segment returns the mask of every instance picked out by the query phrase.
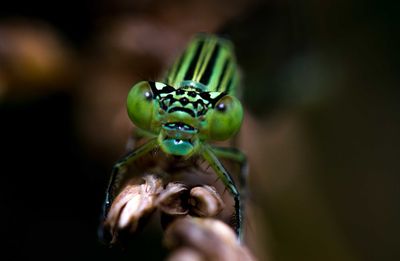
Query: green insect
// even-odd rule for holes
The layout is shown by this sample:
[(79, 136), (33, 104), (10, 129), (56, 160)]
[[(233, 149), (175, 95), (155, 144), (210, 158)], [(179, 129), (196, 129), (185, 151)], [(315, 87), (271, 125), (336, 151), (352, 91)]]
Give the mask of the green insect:
[(245, 188), (245, 183), (247, 172), (247, 163), (245, 155), (237, 149), (218, 147), (210, 144), (211, 141), (223, 141), (228, 139), (238, 132), (241, 126), (243, 117), (243, 111), (241, 103), (235, 96), (238, 90), (239, 80), (239, 74), (231, 42), (213, 35), (200, 34), (193, 38), (181, 56), (173, 65), (162, 82), (142, 81), (134, 85), (127, 96), (127, 110), (131, 121), (149, 137), (145, 144), (135, 149), (120, 160), (113, 167), (104, 205), (104, 213), (106, 217), (115, 195), (117, 181), (125, 171), (127, 165), (139, 159), (144, 155), (159, 147), (165, 154), (176, 156), (184, 160), (194, 156), (204, 158), (210, 165), (234, 198), (235, 218), (235, 229), (241, 241), (243, 233), (242, 229), (244, 208), (240, 194), (231, 176), (221, 163), (219, 157), (240, 163), (241, 171), (239, 180), (241, 187)]

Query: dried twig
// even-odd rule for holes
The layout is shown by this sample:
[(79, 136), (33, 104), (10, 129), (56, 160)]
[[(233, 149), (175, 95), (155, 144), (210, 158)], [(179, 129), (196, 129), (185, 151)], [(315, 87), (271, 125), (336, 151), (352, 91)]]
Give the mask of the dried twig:
[(232, 228), (215, 218), (224, 208), (224, 204), (220, 196), (214, 188), (206, 185), (189, 187), (181, 183), (175, 182), (168, 183), (164, 188), (162, 179), (155, 175), (147, 175), (143, 177), (144, 183), (127, 185), (116, 198), (112, 205), (104, 225), (112, 237), (112, 244), (124, 239), (119, 235), (133, 234), (142, 228), (147, 217), (157, 209), (161, 212), (163, 219), (163, 227), (165, 228), (164, 243), (167, 248), (172, 250), (168, 260), (255, 260), (246, 247), (238, 243), (237, 238)]

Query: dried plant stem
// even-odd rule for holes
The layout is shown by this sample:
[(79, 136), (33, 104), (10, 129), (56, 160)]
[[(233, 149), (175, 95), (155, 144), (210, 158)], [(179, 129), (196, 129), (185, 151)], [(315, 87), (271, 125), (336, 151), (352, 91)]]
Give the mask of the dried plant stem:
[(237, 238), (232, 228), (223, 222), (215, 218), (223, 209), (225, 205), (220, 196), (213, 187), (205, 185), (190, 188), (181, 183), (173, 182), (164, 185), (162, 178), (151, 174), (143, 176), (144, 184), (128, 184), (119, 194), (114, 201), (105, 222), (104, 227), (111, 235), (113, 245), (122, 239), (119, 235), (134, 234), (144, 226), (144, 222), (151, 213), (158, 209), (164, 217), (169, 217), (163, 220), (165, 229), (164, 244), (172, 252), (167, 260), (255, 260), (246, 247), (238, 242)]

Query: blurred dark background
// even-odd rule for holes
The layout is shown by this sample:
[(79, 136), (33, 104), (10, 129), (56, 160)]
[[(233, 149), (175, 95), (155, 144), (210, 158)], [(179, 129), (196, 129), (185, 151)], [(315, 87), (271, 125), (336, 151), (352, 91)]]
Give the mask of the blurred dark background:
[(157, 78), (196, 32), (218, 32), (234, 41), (244, 78), (243, 102), (247, 112), (240, 136), (240, 146), (249, 158), (251, 195), (248, 228), (248, 244), (259, 260), (400, 260), (399, 240), (400, 228), (400, 169), (398, 157), (400, 151), (399, 30), (399, 4), (388, 1), (232, 1), (190, 0), (88, 1), (11, 1), (0, 8), (0, 142), (2, 187), (1, 191), (3, 254), (14, 259), (51, 257), (56, 259), (89, 258), (100, 260), (161, 259), (165, 254), (158, 237), (150, 229), (132, 242), (132, 247), (123, 252), (109, 249), (98, 242), (96, 232), (105, 189), (112, 164), (123, 154), (131, 126), (125, 112), (125, 96), (135, 81)]

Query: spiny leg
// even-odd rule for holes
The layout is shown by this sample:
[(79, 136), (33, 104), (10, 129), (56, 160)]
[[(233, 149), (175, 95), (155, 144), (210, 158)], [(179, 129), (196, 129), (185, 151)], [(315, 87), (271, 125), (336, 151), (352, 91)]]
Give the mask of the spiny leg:
[(106, 219), (111, 206), (115, 197), (115, 192), (119, 189), (120, 183), (123, 177), (126, 172), (126, 167), (134, 161), (150, 151), (157, 146), (157, 139), (153, 139), (132, 151), (116, 163), (113, 167), (108, 186), (106, 193), (105, 200), (103, 204), (102, 214), (101, 219), (102, 219), (98, 230), (98, 236), (101, 241), (105, 243), (109, 243), (111, 234), (105, 233), (103, 223)]
[(235, 227), (240, 243), (242, 240), (242, 209), (243, 209), (239, 191), (237, 189), (233, 179), (218, 159), (216, 155), (213, 151), (211, 147), (206, 146), (202, 154), (202, 155), (210, 165), (216, 173), (226, 187), (228, 188), (234, 199), (235, 204), (234, 206), (235, 210), (236, 228)]
[(235, 148), (225, 147), (220, 147), (212, 146), (212, 150), (218, 158), (223, 158), (237, 162), (239, 164), (240, 168), (239, 184), (240, 186), (242, 197), (244, 196), (243, 193), (246, 193), (247, 186), (248, 170), (247, 158), (245, 154), (239, 150)]
[(157, 146), (157, 139), (153, 139), (132, 151), (120, 160), (113, 166), (112, 171), (107, 190), (105, 200), (103, 206), (103, 219), (106, 219), (109, 210), (115, 197), (115, 193), (118, 189), (120, 184), (119, 184), (123, 177), (126, 172), (126, 167), (133, 162), (139, 158), (153, 149)]
[[(247, 187), (248, 169), (247, 158), (245, 154), (239, 150), (235, 148), (225, 147), (220, 147), (212, 146), (212, 150), (217, 157), (226, 159), (234, 161), (238, 163), (240, 167), (239, 180), (239, 187), (241, 203), (241, 211), (243, 220), (245, 220), (245, 207), (247, 195)], [(241, 234), (242, 240), (244, 236), (244, 228), (242, 228)]]

